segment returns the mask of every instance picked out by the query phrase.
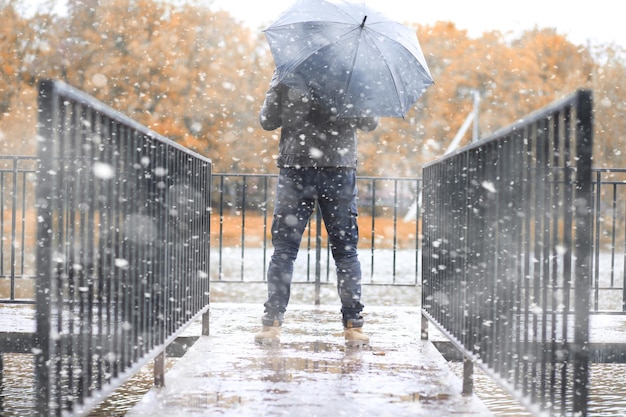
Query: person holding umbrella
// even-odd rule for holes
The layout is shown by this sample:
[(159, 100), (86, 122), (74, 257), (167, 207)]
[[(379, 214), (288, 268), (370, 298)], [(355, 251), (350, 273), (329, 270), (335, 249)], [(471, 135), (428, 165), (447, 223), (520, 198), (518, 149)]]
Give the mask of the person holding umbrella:
[(332, 109), (328, 109), (319, 104), (312, 89), (306, 92), (294, 89), (278, 81), (275, 72), (260, 113), (260, 124), (266, 130), (274, 130), (280, 127), (281, 131), (277, 164), (280, 169), (276, 192), (274, 215), (271, 231), (274, 250), (267, 272), (268, 295), (262, 320), (263, 330), (254, 336), (256, 342), (262, 344), (279, 344), (284, 314), (289, 301), (294, 262), (297, 256), (303, 234), (317, 202), (320, 208), (328, 235), (332, 254), (336, 265), (338, 293), (341, 301), (341, 308), (346, 344), (350, 346), (368, 345), (369, 339), (362, 331), (364, 320), (360, 313), (364, 307), (361, 303), (361, 268), (357, 253), (358, 237), (356, 192), (357, 142), (356, 130), (372, 131), (377, 127), (378, 117), (338, 118)]
[(433, 82), (414, 31), (369, 8), (363, 1), (333, 0), (296, 0), (265, 32), (276, 67), (260, 112), (260, 124), (266, 130), (281, 129), (277, 163), (279, 171), (272, 229), (273, 252), (268, 269), (268, 295), (262, 320), (263, 330), (254, 337), (258, 344), (279, 344), (281, 327), (289, 298), (294, 264), (305, 228), (317, 202), (325, 224), (337, 273), (337, 285), (347, 346), (361, 346), (369, 344), (369, 337), (362, 332), (363, 323), (361, 297), (361, 269), (357, 254), (358, 235), (356, 198), (357, 130), (371, 131), (376, 128), (380, 117), (402, 117)]

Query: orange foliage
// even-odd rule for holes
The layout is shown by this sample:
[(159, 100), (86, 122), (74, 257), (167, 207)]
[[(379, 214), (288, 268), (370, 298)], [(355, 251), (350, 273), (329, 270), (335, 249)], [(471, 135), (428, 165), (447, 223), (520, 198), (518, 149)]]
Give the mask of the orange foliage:
[[(45, 77), (62, 79), (155, 130), (211, 158), (216, 172), (274, 172), (279, 131), (264, 132), (258, 124), (258, 112), (273, 69), (273, 61), (263, 34), (244, 27), (225, 12), (215, 12), (195, 2), (167, 2), (152, 0), (70, 0), (67, 17), (41, 12), (27, 19), (15, 11), (20, 4), (24, 8), (28, 0), (13, 0), (0, 6), (0, 138), (17, 143), (20, 151), (33, 146), (34, 85), (37, 79)], [(626, 136), (624, 79), (626, 75), (623, 51), (611, 45), (593, 55), (586, 47), (573, 44), (552, 29), (532, 29), (516, 38), (494, 30), (474, 39), (450, 21), (427, 26), (414, 25), (435, 83), (408, 113), (405, 119), (383, 119), (378, 130), (359, 135), (359, 172), (364, 175), (420, 176), (422, 164), (442, 154), (472, 109), (472, 90), (481, 94), (480, 133), (485, 136), (515, 121), (519, 118), (581, 87), (594, 88), (597, 108), (597, 164), (625, 163), (621, 150)], [(471, 140), (468, 132), (463, 143)]]

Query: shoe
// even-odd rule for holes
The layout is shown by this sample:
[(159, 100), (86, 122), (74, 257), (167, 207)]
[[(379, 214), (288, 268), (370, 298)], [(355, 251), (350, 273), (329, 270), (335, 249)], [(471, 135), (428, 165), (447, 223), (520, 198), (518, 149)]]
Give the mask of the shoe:
[(257, 344), (274, 346), (280, 344), (280, 337), (281, 331), (280, 322), (277, 320), (275, 320), (272, 326), (263, 326), (262, 331), (256, 334), (254, 339)]
[(348, 319), (346, 325), (344, 328), (345, 341), (347, 347), (364, 347), (369, 345), (369, 337), (363, 333), (362, 325), (361, 327), (353, 327), (353, 321)]

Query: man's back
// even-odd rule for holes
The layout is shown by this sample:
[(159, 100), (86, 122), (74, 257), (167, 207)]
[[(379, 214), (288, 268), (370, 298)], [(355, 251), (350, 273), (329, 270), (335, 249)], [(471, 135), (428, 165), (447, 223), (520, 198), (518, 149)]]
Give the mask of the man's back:
[(296, 91), (283, 84), (279, 84), (269, 89), (260, 114), (261, 126), (267, 130), (273, 130), (281, 126), (281, 136), (277, 166), (282, 167), (341, 167), (356, 168), (357, 162), (357, 144), (356, 129), (371, 130), (376, 129), (378, 118), (338, 118), (329, 110), (318, 105), (312, 95)]

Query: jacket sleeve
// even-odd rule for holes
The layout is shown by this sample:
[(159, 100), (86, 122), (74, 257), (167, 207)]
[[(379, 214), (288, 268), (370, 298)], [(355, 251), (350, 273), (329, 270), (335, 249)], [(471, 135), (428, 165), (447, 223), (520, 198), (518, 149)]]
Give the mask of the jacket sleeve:
[(378, 125), (379, 119), (378, 117), (362, 117), (356, 119), (356, 126), (357, 128), (367, 132), (372, 131), (376, 129)]
[(259, 118), (261, 127), (265, 130), (271, 131), (279, 128), (282, 124), (282, 85), (277, 83), (277, 74), (275, 70), (269, 89), (267, 92), (262, 106), (260, 112)]

